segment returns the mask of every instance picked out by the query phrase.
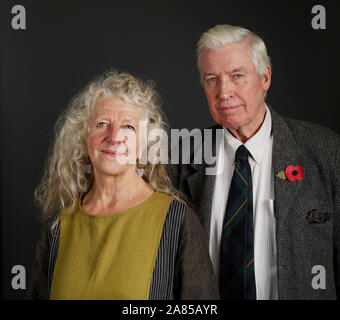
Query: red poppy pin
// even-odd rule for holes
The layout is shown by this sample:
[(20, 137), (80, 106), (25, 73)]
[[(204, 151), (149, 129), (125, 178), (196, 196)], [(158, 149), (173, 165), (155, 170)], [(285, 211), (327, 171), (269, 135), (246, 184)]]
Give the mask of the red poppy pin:
[(284, 171), (282, 171), (278, 172), (277, 177), (283, 180), (285, 180), (287, 179), (292, 182), (296, 180), (302, 180), (304, 176), (304, 171), (302, 167), (303, 166), (296, 165), (298, 166), (288, 165)]

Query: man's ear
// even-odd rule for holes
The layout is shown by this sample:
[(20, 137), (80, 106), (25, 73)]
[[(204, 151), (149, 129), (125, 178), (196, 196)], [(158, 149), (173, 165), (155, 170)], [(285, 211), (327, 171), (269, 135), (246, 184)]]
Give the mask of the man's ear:
[(267, 69), (262, 78), (263, 90), (266, 91), (269, 89), (271, 82), (271, 70), (270, 66), (267, 66), (266, 69)]

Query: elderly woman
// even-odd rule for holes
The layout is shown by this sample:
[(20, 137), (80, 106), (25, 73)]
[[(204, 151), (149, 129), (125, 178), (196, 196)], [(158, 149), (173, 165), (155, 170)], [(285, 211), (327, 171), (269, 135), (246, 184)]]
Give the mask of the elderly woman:
[[(93, 81), (71, 101), (70, 105), (57, 122), (55, 141), (41, 182), (36, 191), (35, 196), (46, 220), (37, 248), (30, 288), (30, 297), (36, 299), (218, 299), (218, 291), (201, 227), (195, 215), (188, 206), (179, 199), (170, 183), (164, 164), (149, 160), (141, 170), (140, 160), (150, 149), (153, 143), (146, 138), (153, 129), (164, 129), (164, 121), (158, 105), (157, 95), (150, 83), (145, 83), (126, 73), (108, 72)], [(140, 129), (146, 122), (146, 137)]]

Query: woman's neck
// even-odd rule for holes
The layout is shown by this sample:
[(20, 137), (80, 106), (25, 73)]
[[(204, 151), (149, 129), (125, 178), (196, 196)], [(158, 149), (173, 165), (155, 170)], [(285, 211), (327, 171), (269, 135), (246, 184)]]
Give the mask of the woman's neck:
[(132, 208), (149, 198), (154, 191), (151, 186), (146, 183), (142, 178), (137, 175), (135, 171), (128, 170), (127, 172), (116, 176), (96, 175), (94, 181), (93, 185), (88, 193), (85, 197), (82, 203), (82, 208), (90, 214), (105, 214), (122, 212)]

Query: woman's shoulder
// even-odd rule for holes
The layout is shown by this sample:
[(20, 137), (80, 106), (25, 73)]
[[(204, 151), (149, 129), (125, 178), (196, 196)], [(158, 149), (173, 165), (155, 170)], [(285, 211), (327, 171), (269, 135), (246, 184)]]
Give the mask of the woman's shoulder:
[(173, 199), (169, 207), (167, 220), (171, 220), (173, 224), (174, 223), (178, 223), (181, 227), (182, 233), (186, 234), (190, 234), (195, 233), (205, 235), (201, 222), (194, 209), (183, 201), (173, 198)]
[(157, 191), (158, 197), (158, 198), (168, 202), (169, 203), (168, 214), (185, 214), (186, 211), (188, 211), (188, 206), (184, 201), (177, 197), (173, 195), (169, 195), (169, 194), (163, 192)]
[(175, 224), (182, 228), (186, 225), (196, 228), (200, 228), (201, 226), (200, 222), (193, 208), (188, 204), (182, 200), (178, 198), (171, 196), (167, 196), (172, 198), (168, 209), (166, 221), (171, 224)]

